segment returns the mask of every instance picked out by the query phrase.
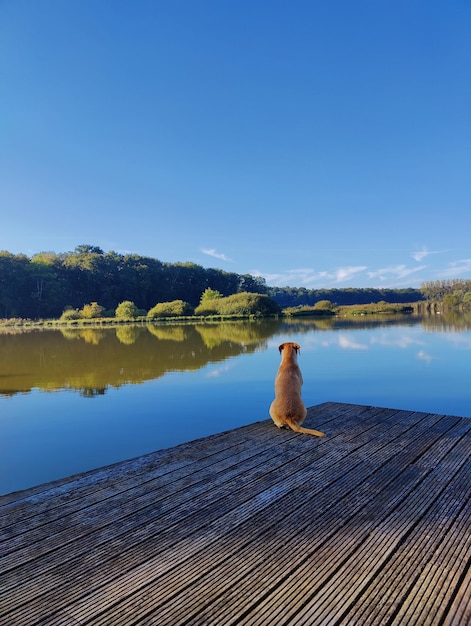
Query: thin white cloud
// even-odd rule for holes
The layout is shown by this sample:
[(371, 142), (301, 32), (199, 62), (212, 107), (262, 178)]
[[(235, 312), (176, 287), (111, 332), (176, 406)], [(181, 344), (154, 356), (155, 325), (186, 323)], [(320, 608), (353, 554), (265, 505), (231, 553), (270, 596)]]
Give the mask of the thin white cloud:
[(318, 271), (308, 268), (290, 269), (283, 272), (270, 274), (257, 270), (250, 270), (250, 274), (263, 277), (269, 285), (284, 286), (303, 287), (308, 288), (318, 284), (319, 287), (323, 287), (327, 284), (332, 284), (346, 282), (350, 280), (359, 273), (363, 272), (368, 268), (365, 266), (355, 266), (353, 267), (342, 267), (330, 272), (326, 271)]
[(434, 250), (428, 250), (424, 245), (420, 250), (416, 250), (411, 254), (412, 258), (418, 262), (420, 262), (425, 258), (430, 255), (437, 254), (441, 252), (437, 250), (433, 251)]
[(368, 346), (364, 344), (352, 340), (352, 339), (348, 338), (344, 335), (340, 335), (338, 341), (339, 346), (344, 349), (363, 350), (368, 350)]
[(232, 262), (232, 259), (231, 259), (224, 254), (222, 253), (217, 252), (216, 249), (210, 249), (204, 248), (200, 251), (207, 255), (227, 262)]
[(392, 266), (368, 272), (368, 277), (372, 279), (378, 279), (381, 281), (385, 280), (398, 279), (402, 279), (421, 271), (427, 268), (426, 264), (414, 268), (410, 268), (403, 264), (402, 264)]
[(231, 365), (227, 364), (222, 366), (221, 366), (214, 369), (207, 373), (207, 377), (212, 378), (216, 378), (221, 376), (227, 372), (231, 369)]
[(452, 277), (453, 278), (458, 278), (465, 274), (469, 274), (471, 271), (471, 259), (463, 259), (455, 261), (449, 263), (447, 268), (439, 273), (440, 278)]
[(447, 340), (455, 346), (459, 348), (462, 348), (467, 350), (471, 350), (471, 338), (468, 334), (456, 332), (453, 333), (451, 332), (444, 335)]
[(264, 278), (268, 284), (279, 286), (292, 286), (296, 287), (301, 286), (307, 286), (320, 281), (332, 280), (333, 275), (326, 272), (316, 272), (314, 269), (291, 269), (278, 273), (265, 273), (258, 269), (249, 271), (250, 274), (254, 276), (260, 276)]
[(343, 267), (338, 269), (335, 273), (336, 278), (337, 282), (341, 282), (350, 280), (356, 275), (367, 270), (367, 266), (354, 266), (352, 267)]
[(422, 360), (428, 363), (430, 363), (434, 357), (433, 357), (424, 351), (422, 350), (418, 352), (417, 357), (420, 360)]
[[(365, 286), (365, 282), (368, 286), (397, 288), (404, 287), (413, 287), (424, 279), (424, 271), (431, 272), (431, 266), (424, 263), (417, 265), (409, 265), (401, 263), (370, 270), (366, 265), (338, 267), (329, 271), (322, 271), (311, 268), (295, 268), (275, 273), (268, 273), (257, 269), (249, 270), (250, 275), (263, 277), (268, 285), (283, 287), (326, 288), (341, 287), (347, 283), (355, 281), (358, 287)], [(436, 269), (431, 273), (436, 279), (452, 277), (457, 278), (471, 274), (471, 258), (450, 262), (447, 267), (441, 270)], [(432, 251), (423, 249), (412, 255), (417, 262), (429, 255), (436, 254), (444, 251)]]
[(374, 337), (371, 339), (371, 343), (385, 347), (396, 347), (406, 349), (411, 346), (418, 345), (424, 345), (423, 342), (412, 337), (407, 335), (399, 335), (395, 337), (390, 338), (390, 335), (384, 335), (379, 337)]

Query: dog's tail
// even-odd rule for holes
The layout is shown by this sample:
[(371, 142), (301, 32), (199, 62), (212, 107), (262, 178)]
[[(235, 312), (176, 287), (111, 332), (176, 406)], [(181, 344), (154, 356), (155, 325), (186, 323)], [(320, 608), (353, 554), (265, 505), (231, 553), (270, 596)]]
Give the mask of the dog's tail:
[(326, 437), (325, 433), (317, 430), (305, 428), (299, 425), (292, 419), (287, 417), (285, 420), (287, 424), (293, 431), (301, 433), (308, 434), (320, 437)]

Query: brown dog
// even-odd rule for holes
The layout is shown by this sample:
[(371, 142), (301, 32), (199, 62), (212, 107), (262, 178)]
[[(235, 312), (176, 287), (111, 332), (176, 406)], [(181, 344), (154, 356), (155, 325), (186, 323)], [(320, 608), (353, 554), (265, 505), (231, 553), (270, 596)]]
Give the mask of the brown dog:
[(272, 403), (269, 410), (270, 415), (275, 424), (279, 428), (288, 427), (297, 432), (309, 434), (321, 437), (326, 435), (319, 431), (300, 427), (308, 413), (301, 397), (301, 387), (303, 383), (302, 375), (297, 362), (297, 355), (300, 350), (299, 344), (292, 342), (280, 344), (279, 348), (282, 358), (275, 380), (275, 399)]

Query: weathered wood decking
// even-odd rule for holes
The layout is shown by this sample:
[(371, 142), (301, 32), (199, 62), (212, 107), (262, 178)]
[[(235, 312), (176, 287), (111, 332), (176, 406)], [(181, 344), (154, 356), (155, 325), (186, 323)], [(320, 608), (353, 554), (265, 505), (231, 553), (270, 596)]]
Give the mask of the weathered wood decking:
[(291, 625), (471, 624), (471, 419), (334, 403), (328, 403), (310, 408), (306, 424), (327, 431), (326, 440), (276, 429), (269, 420), (64, 480), (0, 498), (0, 623), (6, 625), (148, 625), (211, 624)]

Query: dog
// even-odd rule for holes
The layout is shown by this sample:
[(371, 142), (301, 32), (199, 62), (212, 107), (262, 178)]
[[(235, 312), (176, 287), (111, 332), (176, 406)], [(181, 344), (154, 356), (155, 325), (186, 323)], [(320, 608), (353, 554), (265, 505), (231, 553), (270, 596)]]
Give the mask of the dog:
[(305, 406), (301, 397), (301, 389), (303, 382), (302, 374), (297, 361), (297, 356), (300, 349), (299, 343), (291, 342), (285, 342), (278, 347), (281, 354), (281, 362), (275, 380), (275, 398), (270, 407), (269, 412), (273, 421), (278, 428), (282, 428), (287, 427), (296, 432), (314, 435), (320, 437), (324, 437), (325, 433), (312, 429), (303, 428), (301, 425), (306, 417), (307, 411)]

